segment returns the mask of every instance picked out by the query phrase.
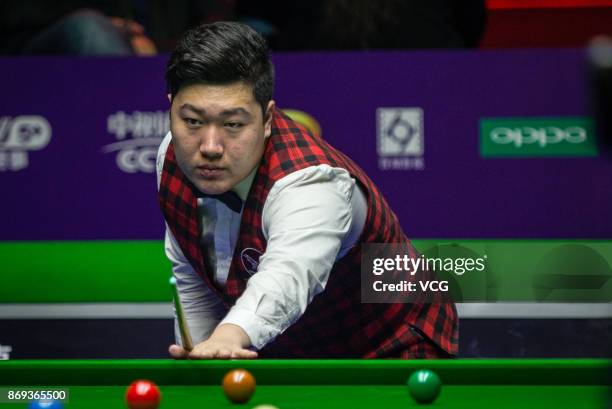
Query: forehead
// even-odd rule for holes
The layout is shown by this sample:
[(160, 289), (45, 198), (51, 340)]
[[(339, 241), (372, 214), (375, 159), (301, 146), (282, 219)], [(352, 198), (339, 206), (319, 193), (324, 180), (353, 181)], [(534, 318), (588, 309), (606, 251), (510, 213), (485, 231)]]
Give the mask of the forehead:
[(242, 108), (250, 112), (258, 109), (258, 104), (254, 96), (252, 86), (242, 82), (237, 82), (228, 84), (212, 84), (200, 83), (187, 85), (181, 88), (173, 100), (173, 106), (179, 109), (186, 104), (212, 113), (221, 110)]

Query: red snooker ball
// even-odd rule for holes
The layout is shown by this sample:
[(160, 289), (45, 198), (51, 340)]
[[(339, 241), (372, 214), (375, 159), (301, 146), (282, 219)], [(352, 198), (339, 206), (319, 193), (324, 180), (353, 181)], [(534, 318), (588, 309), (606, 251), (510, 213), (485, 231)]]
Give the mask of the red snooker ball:
[(126, 392), (126, 403), (130, 409), (156, 409), (159, 405), (161, 397), (160, 391), (155, 383), (145, 380), (136, 380), (129, 386)]
[(251, 373), (243, 369), (236, 369), (227, 373), (223, 379), (222, 385), (224, 393), (231, 402), (236, 403), (246, 403), (251, 398), (255, 391), (256, 384), (255, 379)]

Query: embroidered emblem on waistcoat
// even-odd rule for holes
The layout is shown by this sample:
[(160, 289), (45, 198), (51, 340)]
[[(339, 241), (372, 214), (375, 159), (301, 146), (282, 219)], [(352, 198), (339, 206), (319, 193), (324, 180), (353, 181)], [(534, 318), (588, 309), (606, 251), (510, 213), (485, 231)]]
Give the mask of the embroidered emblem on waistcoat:
[(249, 247), (242, 250), (240, 256), (243, 268), (247, 272), (252, 275), (256, 273), (258, 268), (259, 263), (259, 259), (263, 252), (254, 248)]

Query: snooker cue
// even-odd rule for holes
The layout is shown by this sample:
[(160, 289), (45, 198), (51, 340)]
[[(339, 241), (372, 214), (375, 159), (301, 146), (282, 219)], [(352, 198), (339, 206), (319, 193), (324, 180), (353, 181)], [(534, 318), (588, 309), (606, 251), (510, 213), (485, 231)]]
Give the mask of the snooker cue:
[(181, 304), (177, 287), (176, 286), (176, 281), (175, 277), (170, 277), (170, 284), (173, 294), (173, 299), (180, 333), (183, 345), (182, 344), (183, 348), (189, 351), (193, 350), (193, 345)]

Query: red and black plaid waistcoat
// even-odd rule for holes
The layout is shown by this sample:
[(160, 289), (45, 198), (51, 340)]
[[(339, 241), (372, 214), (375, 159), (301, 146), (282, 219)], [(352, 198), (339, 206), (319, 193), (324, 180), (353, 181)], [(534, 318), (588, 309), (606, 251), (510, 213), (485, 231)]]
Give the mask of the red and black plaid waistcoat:
[(262, 210), (268, 194), (276, 181), (293, 172), (304, 168), (323, 164), (346, 169), (362, 188), (368, 200), (367, 218), (359, 242), (340, 260), (335, 263), (324, 291), (316, 296), (300, 319), (260, 351), (261, 357), (322, 358), (362, 357), (366, 358), (413, 357), (409, 352), (422, 333), (445, 352), (453, 355), (457, 353), (458, 337), (456, 310), (452, 303), (410, 304), (361, 304), (360, 270), (361, 256), (361, 243), (409, 243), (395, 215), (380, 192), (369, 178), (352, 160), (277, 111), (274, 115), (272, 132), (243, 209), (239, 235), (225, 288), (218, 288), (211, 278), (199, 244), (201, 231), (193, 185), (188, 181), (177, 165), (172, 144), (167, 149), (158, 197), (166, 221), (184, 254), (199, 275), (224, 301), (227, 307), (231, 307), (242, 293), (251, 274), (256, 272), (258, 256), (266, 251), (266, 241), (262, 232)]

